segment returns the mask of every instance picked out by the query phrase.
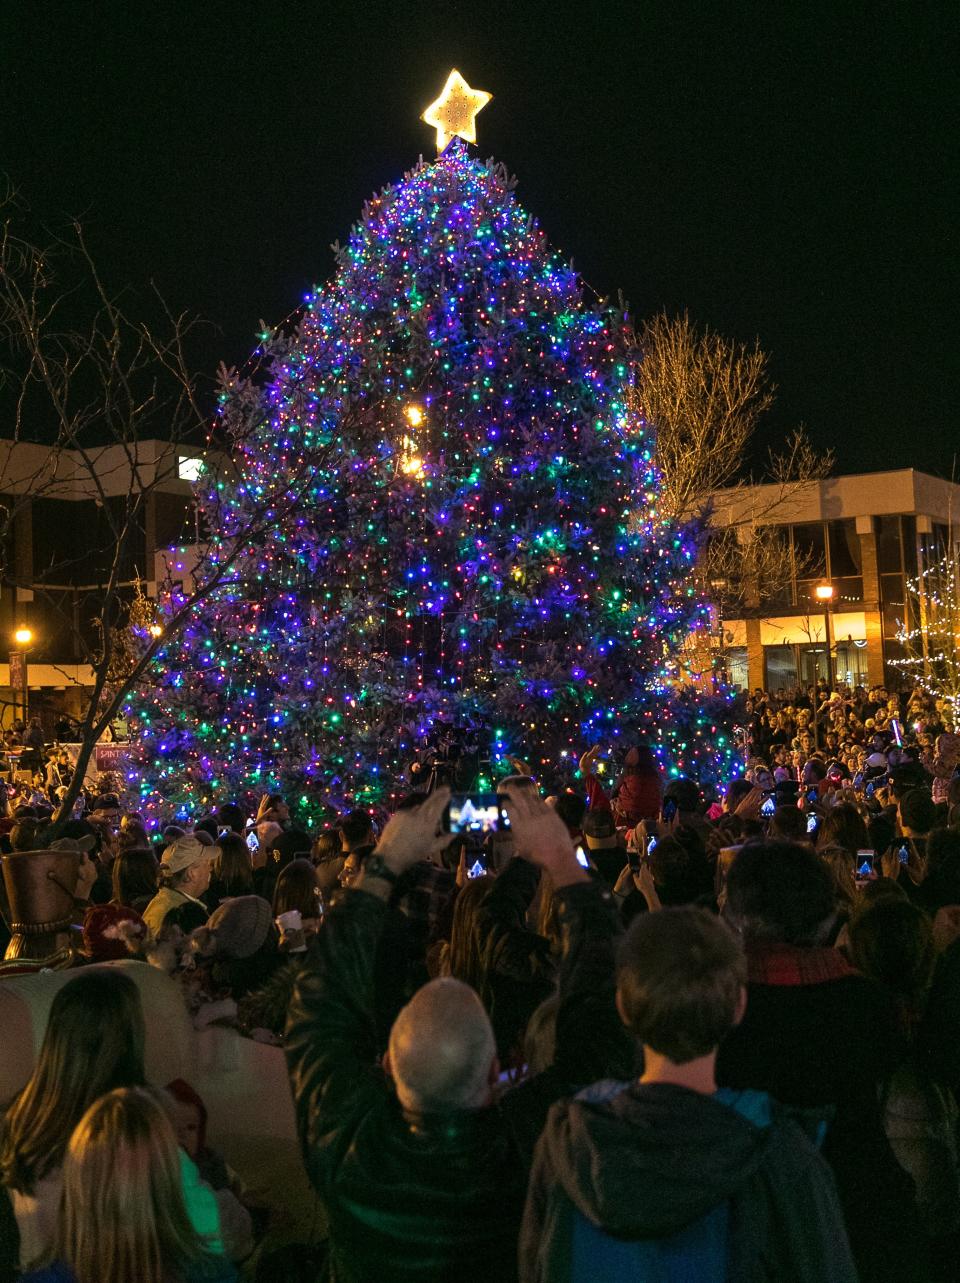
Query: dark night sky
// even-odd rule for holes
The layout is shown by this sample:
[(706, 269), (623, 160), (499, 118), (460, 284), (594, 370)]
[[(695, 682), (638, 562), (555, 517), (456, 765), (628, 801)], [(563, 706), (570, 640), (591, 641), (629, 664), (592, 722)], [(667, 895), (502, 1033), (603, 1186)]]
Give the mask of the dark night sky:
[(191, 0), (59, 3), (7, 0), (0, 46), (3, 87), (0, 165), (47, 222), (81, 213), (105, 276), (114, 284), (155, 279), (172, 304), (199, 312), (216, 324), (195, 354), (197, 364), (239, 363), (253, 345), (258, 318), (278, 322), (333, 268), (329, 242), (345, 237), (365, 198), (433, 149), (432, 132), (417, 119), (453, 65), (495, 99), (479, 116), (480, 156), (494, 155), (519, 176), (519, 199), (600, 293), (624, 292), (638, 315), (687, 307), (694, 318), (734, 337), (762, 341), (780, 394), (763, 433), (765, 445), (802, 421), (819, 446), (834, 445), (841, 472), (911, 465), (949, 474), (960, 445), (958, 327), (958, 6), (953, 3), (686, 3), (682, 0), (564, 4), (332, 0), (274, 5)]

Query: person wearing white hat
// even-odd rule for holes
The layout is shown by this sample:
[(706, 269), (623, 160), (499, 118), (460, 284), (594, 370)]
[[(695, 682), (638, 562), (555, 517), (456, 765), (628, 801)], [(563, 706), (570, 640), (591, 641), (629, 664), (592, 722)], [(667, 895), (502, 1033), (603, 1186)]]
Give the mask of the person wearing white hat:
[(209, 886), (213, 861), (221, 854), (218, 846), (204, 844), (193, 834), (186, 834), (179, 837), (164, 850), (159, 869), (159, 890), (144, 910), (143, 919), (155, 936), (159, 936), (164, 926), (178, 925), (185, 934), (206, 923), (209, 913), (200, 898)]

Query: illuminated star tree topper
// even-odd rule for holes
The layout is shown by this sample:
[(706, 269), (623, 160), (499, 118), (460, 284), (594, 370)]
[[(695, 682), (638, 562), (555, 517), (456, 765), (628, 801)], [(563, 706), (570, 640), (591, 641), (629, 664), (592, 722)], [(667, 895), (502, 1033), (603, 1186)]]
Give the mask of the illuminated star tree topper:
[(442, 154), (454, 136), (471, 143), (476, 143), (476, 115), (491, 100), (492, 95), (486, 91), (472, 89), (457, 70), (453, 69), (449, 74), (441, 94), (422, 114), (420, 118), (437, 130), (437, 151)]

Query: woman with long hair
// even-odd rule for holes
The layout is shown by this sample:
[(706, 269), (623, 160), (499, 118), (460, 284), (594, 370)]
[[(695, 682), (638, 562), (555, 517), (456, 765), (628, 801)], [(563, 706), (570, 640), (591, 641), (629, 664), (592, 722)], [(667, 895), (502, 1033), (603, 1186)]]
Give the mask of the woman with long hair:
[(143, 848), (123, 849), (113, 863), (112, 876), (113, 903), (127, 907), (141, 913), (157, 893), (158, 881), (158, 861), (148, 846)]
[(955, 1140), (959, 1112), (953, 1095), (936, 1082), (930, 1068), (921, 1033), (936, 963), (934, 936), (930, 918), (904, 895), (894, 893), (882, 896), (855, 914), (849, 926), (849, 956), (856, 969), (885, 990), (895, 1006), (902, 1038), (899, 1061), (883, 1082), (880, 1099), (887, 1136), (898, 1161), (913, 1179), (916, 1200), (938, 1269), (929, 1277), (956, 1278), (956, 1236), (960, 1228), (960, 1177)]
[(224, 899), (254, 894), (253, 871), (250, 852), (243, 838), (235, 833), (222, 834), (217, 843), (219, 853), (213, 862), (210, 886), (201, 898), (212, 913)]
[(286, 866), (279, 875), (274, 892), (272, 909), (274, 918), (291, 910), (300, 911), (305, 931), (314, 932), (319, 928), (322, 910), (320, 889), (314, 865), (310, 859), (296, 859)]
[(612, 806), (617, 822), (634, 828), (642, 819), (654, 819), (659, 815), (662, 796), (662, 779), (657, 761), (650, 747), (643, 742), (629, 749), (624, 760), (623, 770), (612, 800)]
[(0, 1179), (10, 1195), (20, 1235), (20, 1260), (25, 1267), (33, 1264), (50, 1248), (55, 1230), (61, 1185), (61, 1166), (73, 1130), (93, 1101), (115, 1088), (144, 1085), (144, 1019), (138, 990), (131, 978), (115, 970), (90, 970), (69, 981), (54, 997), (38, 1059), (28, 1083), (5, 1111), (0, 1144)]
[(459, 894), (455, 905), (449, 952), (449, 974), (474, 988), (488, 1011), (496, 1038), (502, 1065), (516, 1063), (525, 1026), (534, 1009), (553, 991), (556, 964), (550, 940), (527, 927), (527, 915), (537, 890), (537, 877), (528, 862), (515, 858), (497, 878), (484, 883), (484, 892), (474, 891), (473, 886), (482, 879), (472, 880)]
[(119, 855), (127, 850), (138, 849), (148, 849), (150, 844), (149, 836), (143, 823), (129, 816), (124, 816), (117, 837), (117, 849)]
[(63, 1164), (63, 1194), (62, 1211), (49, 1266), (25, 1277), (32, 1283), (179, 1283), (225, 1283), (236, 1278), (236, 1272), (224, 1257), (212, 1255), (192, 1225), (183, 1194), (181, 1174), (182, 1158), (170, 1118), (156, 1093), (144, 1088), (118, 1088), (103, 1096), (88, 1109), (74, 1131)]
[(440, 973), (460, 979), (479, 991), (482, 981), (479, 932), (476, 927), (476, 916), (485, 897), (492, 888), (495, 879), (489, 875), (482, 875), (466, 882), (459, 891), (455, 902), (449, 941), (441, 956)]
[(845, 802), (827, 810), (821, 823), (817, 838), (817, 850), (822, 853), (833, 847), (839, 848), (846, 852), (852, 865), (859, 851), (870, 847), (865, 819), (856, 806)]
[(339, 877), (345, 862), (345, 854), (343, 850), (339, 830), (329, 829), (318, 834), (314, 841), (311, 852), (311, 857), (317, 872), (317, 879), (323, 902), (325, 906), (339, 885)]

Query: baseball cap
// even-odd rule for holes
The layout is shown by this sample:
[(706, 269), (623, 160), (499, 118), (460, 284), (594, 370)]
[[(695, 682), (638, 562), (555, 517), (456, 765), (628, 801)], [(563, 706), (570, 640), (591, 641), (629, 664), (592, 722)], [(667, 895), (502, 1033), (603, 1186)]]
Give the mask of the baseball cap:
[(161, 859), (161, 866), (173, 873), (180, 872), (198, 863), (216, 858), (220, 853), (220, 848), (215, 845), (205, 845), (191, 833), (178, 838), (164, 850)]

